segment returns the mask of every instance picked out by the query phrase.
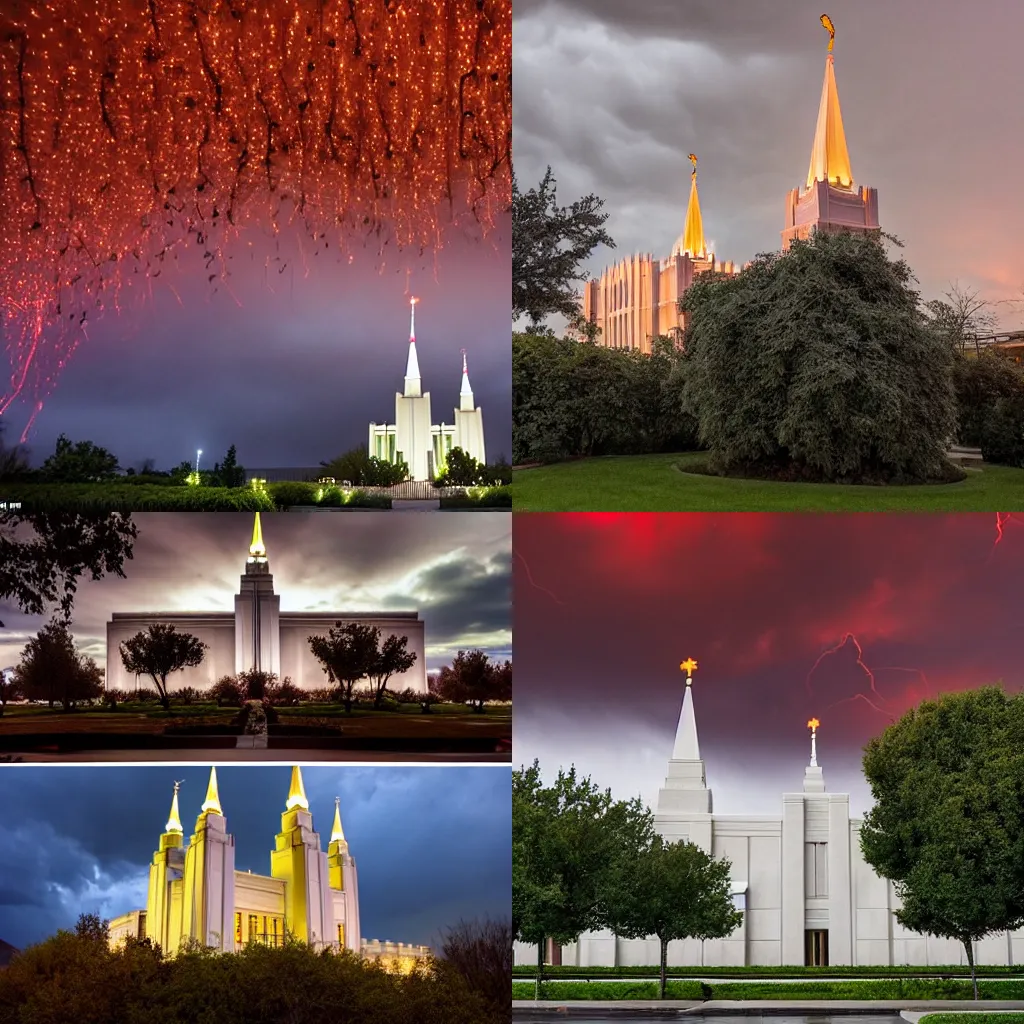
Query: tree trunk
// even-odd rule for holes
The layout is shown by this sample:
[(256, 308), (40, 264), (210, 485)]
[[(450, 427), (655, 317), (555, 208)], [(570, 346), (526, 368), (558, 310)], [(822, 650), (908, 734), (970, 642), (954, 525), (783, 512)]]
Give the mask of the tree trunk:
[(969, 964), (971, 969), (971, 974), (973, 993), (973, 999), (976, 1000), (979, 998), (973, 947), (973, 943), (971, 938), (966, 938), (964, 942)]
[(535, 1001), (540, 1001), (540, 997), (543, 967), (544, 965), (544, 948), (546, 940), (542, 939), (538, 944), (538, 952), (537, 971), (535, 981)]
[(665, 1001), (666, 995), (666, 982), (667, 952), (668, 940), (659, 937), (660, 945), (660, 999)]
[(345, 683), (342, 687), (346, 714), (351, 714), (352, 706), (352, 683)]
[(166, 684), (166, 676), (159, 680), (154, 676), (154, 678), (160, 698), (161, 705), (165, 711), (170, 711), (170, 702)]

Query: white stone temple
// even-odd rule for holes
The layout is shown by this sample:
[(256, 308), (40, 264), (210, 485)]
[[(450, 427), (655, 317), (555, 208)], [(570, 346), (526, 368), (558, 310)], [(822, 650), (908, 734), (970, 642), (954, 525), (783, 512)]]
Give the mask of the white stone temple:
[[(966, 952), (959, 942), (904, 930), (894, 915), (900, 905), (891, 883), (877, 876), (862, 858), (859, 840), (860, 819), (851, 818), (849, 795), (827, 792), (816, 754), (817, 719), (809, 722), (812, 740), (810, 763), (804, 768), (802, 789), (781, 795), (781, 816), (716, 815), (699, 747), (691, 685), (696, 662), (689, 658), (681, 667), (689, 673), (665, 783), (659, 792), (655, 815), (655, 831), (668, 841), (689, 840), (716, 857), (730, 860), (734, 903), (743, 913), (742, 925), (726, 940), (679, 940), (668, 945), (668, 964), (684, 966), (801, 965), (966, 965)], [(626, 940), (606, 931), (583, 934), (576, 943), (561, 948), (548, 943), (546, 962), (577, 966), (654, 966), (660, 961), (657, 939)], [(981, 964), (1020, 964), (1024, 958), (1024, 930), (991, 936), (975, 944), (975, 960)], [(537, 947), (516, 942), (516, 963), (537, 964)]]
[(276, 593), (264, 542), (259, 511), (254, 518), (252, 540), (232, 612), (114, 612), (108, 623), (105, 684), (108, 689), (133, 690), (138, 680), (125, 669), (120, 652), (121, 642), (157, 623), (166, 623), (193, 635), (208, 646), (201, 665), (174, 673), (167, 682), (172, 691), (184, 687), (206, 688), (224, 676), (255, 670), (290, 678), (301, 689), (315, 689), (329, 685), (325, 672), (310, 650), (309, 636), (326, 635), (333, 626), (351, 621), (380, 627), (382, 641), (392, 634), (409, 638), (406, 649), (417, 657), (409, 671), (394, 677), (388, 686), (394, 691), (408, 689), (427, 692), (424, 625), (417, 612), (281, 612), (281, 596)]
[(393, 424), (370, 423), (368, 449), (369, 456), (393, 463), (403, 460), (409, 466), (410, 479), (421, 481), (433, 480), (445, 468), (448, 453), (457, 446), (481, 464), (486, 464), (482, 409), (476, 406), (468, 374), (466, 356), (464, 351), (459, 407), (454, 410), (453, 424), (433, 424), (429, 392), (423, 392), (416, 347), (415, 328), (415, 306), (419, 300), (413, 296), (410, 300), (411, 320), (409, 347), (403, 392), (395, 394), (395, 418)]
[(179, 811), (179, 783), (175, 784), (170, 814), (150, 865), (147, 908), (125, 913), (110, 922), (110, 943), (115, 946), (130, 937), (150, 939), (172, 956), (184, 945), (195, 942), (222, 952), (234, 952), (251, 943), (281, 947), (289, 937), (322, 949), (347, 950), (405, 968), (430, 955), (429, 947), (364, 940), (361, 935), (357, 869), (342, 828), (339, 803), (336, 798), (333, 825), (327, 850), (322, 849), (320, 835), (316, 833), (299, 766), (295, 765), (274, 851), (270, 852), (270, 874), (261, 875), (235, 870), (235, 838), (229, 831), (218, 793), (216, 768), (211, 768), (209, 784), (192, 836), (186, 846)]

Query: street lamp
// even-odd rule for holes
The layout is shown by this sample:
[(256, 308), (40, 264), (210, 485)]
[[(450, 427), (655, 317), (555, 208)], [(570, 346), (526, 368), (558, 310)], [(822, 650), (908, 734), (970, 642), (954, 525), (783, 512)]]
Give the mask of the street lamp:
[(197, 452), (196, 465), (196, 473), (198, 477), (199, 472), (200, 458), (202, 454), (202, 450), (198, 448)]

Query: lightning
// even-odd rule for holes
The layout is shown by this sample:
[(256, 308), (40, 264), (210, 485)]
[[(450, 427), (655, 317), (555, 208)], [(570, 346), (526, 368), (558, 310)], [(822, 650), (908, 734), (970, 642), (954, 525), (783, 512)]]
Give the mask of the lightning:
[(513, 552), (520, 560), (526, 573), (527, 579), (530, 585), (535, 589), (545, 594), (560, 606), (564, 606), (564, 602), (555, 594), (550, 590), (537, 583), (534, 578), (529, 565), (526, 559), (518, 549)]
[(878, 705), (887, 703), (886, 699), (878, 692), (874, 673), (864, 660), (862, 645), (852, 632), (847, 632), (842, 638), (840, 642), (822, 652), (815, 661), (805, 679), (805, 687), (809, 696), (813, 695), (812, 677), (825, 659), (841, 651), (848, 643), (852, 643), (856, 653), (856, 664), (868, 680), (871, 696), (859, 692), (851, 697), (843, 698), (828, 706), (825, 712), (841, 704), (854, 701), (859, 699), (881, 714), (889, 716), (891, 711)]
[(1018, 514), (1010, 512), (995, 512), (995, 535), (991, 551), (990, 556), (1000, 544), (1004, 538), (1006, 527), (1012, 524), (1021, 525), (1021, 520), (1017, 518)]

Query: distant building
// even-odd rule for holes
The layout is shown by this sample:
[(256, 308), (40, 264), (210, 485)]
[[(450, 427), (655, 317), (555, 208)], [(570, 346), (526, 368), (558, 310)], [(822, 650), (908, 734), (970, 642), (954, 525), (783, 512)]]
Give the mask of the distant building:
[(335, 611), (281, 612), (281, 596), (276, 592), (262, 533), (261, 519), (258, 511), (254, 517), (252, 539), (233, 610), (218, 612), (115, 612), (108, 623), (105, 686), (110, 689), (130, 690), (136, 688), (136, 678), (125, 670), (119, 644), (156, 623), (168, 624), (193, 635), (208, 646), (201, 664), (172, 674), (171, 690), (189, 686), (204, 689), (222, 677), (255, 670), (290, 678), (295, 685), (308, 690), (327, 685), (323, 668), (313, 655), (307, 639), (313, 635), (325, 635), (338, 623), (357, 622), (379, 627), (383, 639), (391, 635), (408, 637), (407, 650), (417, 656), (414, 665), (395, 680), (397, 688), (426, 692), (424, 623), (417, 612), (392, 611), (370, 612)]
[(362, 939), (360, 922), (357, 868), (342, 829), (338, 800), (328, 848), (323, 851), (319, 834), (315, 832), (299, 766), (295, 765), (268, 876), (235, 870), (235, 842), (220, 804), (215, 767), (211, 769), (208, 790), (190, 840), (186, 846), (178, 806), (178, 783), (174, 790), (170, 814), (151, 863), (147, 907), (121, 915), (110, 922), (110, 942), (115, 947), (130, 937), (149, 938), (172, 956), (186, 943), (196, 942), (222, 952), (234, 952), (251, 943), (280, 947), (290, 937), (321, 949), (348, 950), (405, 971), (431, 955), (429, 947)]
[(459, 406), (454, 412), (452, 424), (433, 424), (429, 392), (423, 392), (416, 347), (414, 307), (418, 301), (415, 297), (410, 299), (411, 319), (409, 347), (403, 392), (395, 394), (395, 418), (393, 424), (370, 423), (369, 429), (368, 455), (392, 463), (403, 461), (408, 465), (411, 480), (433, 480), (443, 471), (449, 454), (456, 446), (482, 464), (486, 464), (482, 410), (475, 405), (464, 351)]
[[(894, 915), (901, 904), (891, 882), (877, 875), (862, 857), (859, 836), (862, 820), (850, 816), (850, 796), (827, 792), (812, 730), (811, 756), (800, 791), (781, 794), (781, 815), (716, 815), (700, 752), (691, 688), (688, 680), (664, 785), (659, 791), (654, 820), (655, 831), (668, 842), (688, 840), (715, 857), (730, 860), (734, 905), (744, 913), (741, 925), (726, 939), (672, 941), (668, 947), (668, 964), (692, 966), (772, 966), (965, 965), (965, 948), (959, 941), (920, 934), (902, 927)], [(547, 961), (574, 966), (650, 966), (660, 963), (658, 939), (623, 939), (608, 931), (583, 933), (576, 943), (562, 947), (548, 943)], [(1024, 931), (995, 933), (975, 943), (975, 960), (982, 965), (1019, 964), (1024, 956)], [(515, 943), (515, 962), (536, 963), (537, 947)]]
[[(720, 262), (705, 241), (696, 180), (696, 156), (690, 155), (694, 167), (684, 228), (667, 259), (660, 260), (649, 254), (633, 254), (584, 285), (582, 300), (583, 318), (598, 328), (597, 345), (650, 354), (655, 336), (682, 338), (687, 316), (679, 311), (679, 301), (698, 275), (710, 271), (734, 275), (739, 270), (733, 262)], [(805, 185), (788, 193), (781, 248), (788, 251), (794, 239), (807, 239), (813, 232), (844, 230), (865, 233), (879, 230), (877, 189), (854, 185), (840, 109), (830, 34), (829, 49), (809, 170)]]

